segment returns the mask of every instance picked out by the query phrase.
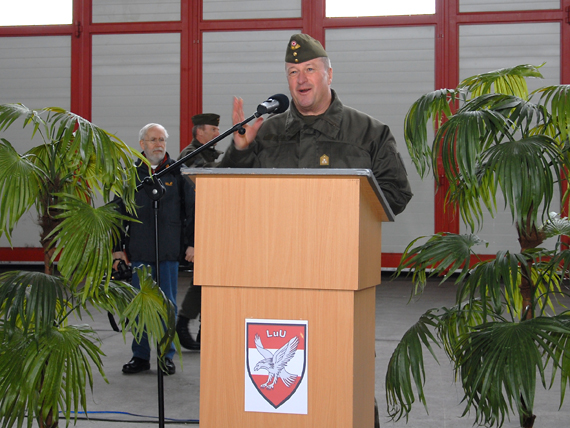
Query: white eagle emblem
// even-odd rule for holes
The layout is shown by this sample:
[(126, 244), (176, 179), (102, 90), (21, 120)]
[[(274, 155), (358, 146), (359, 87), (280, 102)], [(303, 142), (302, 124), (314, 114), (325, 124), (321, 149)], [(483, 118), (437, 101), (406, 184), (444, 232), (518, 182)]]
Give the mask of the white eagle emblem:
[(288, 362), (294, 357), (299, 341), (297, 336), (293, 337), (289, 342), (276, 351), (275, 354), (263, 347), (261, 340), (258, 334), (255, 335), (255, 344), (258, 352), (265, 358), (257, 363), (254, 369), (256, 371), (263, 369), (268, 370), (268, 378), (265, 384), (259, 386), (262, 388), (272, 389), (275, 385), (278, 379), (281, 378), (284, 384), (289, 387), (293, 384), (298, 376), (297, 375), (288, 373), (285, 369)]

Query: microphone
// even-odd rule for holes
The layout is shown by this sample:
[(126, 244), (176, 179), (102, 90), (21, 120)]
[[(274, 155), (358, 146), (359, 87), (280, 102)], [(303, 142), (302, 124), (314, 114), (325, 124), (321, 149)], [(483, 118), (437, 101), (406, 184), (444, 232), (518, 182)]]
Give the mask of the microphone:
[(289, 106), (289, 100), (287, 96), (283, 94), (275, 94), (267, 99), (267, 100), (258, 105), (256, 115), (258, 117), (265, 114), (272, 113), (281, 113), (287, 110)]

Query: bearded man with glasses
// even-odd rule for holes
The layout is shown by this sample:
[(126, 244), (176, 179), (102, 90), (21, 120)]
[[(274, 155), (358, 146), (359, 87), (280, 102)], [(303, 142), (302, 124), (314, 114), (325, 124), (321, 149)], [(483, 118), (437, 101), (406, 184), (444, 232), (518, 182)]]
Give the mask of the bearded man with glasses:
[[(180, 173), (180, 168), (177, 167), (165, 173), (160, 178), (166, 190), (160, 201), (158, 210), (160, 287), (177, 309), (176, 302), (178, 283), (178, 262), (181, 249), (185, 248), (185, 259), (192, 263), (194, 256), (194, 212), (195, 192), (191, 185)], [(153, 277), (156, 278), (156, 269), (154, 215), (153, 202), (144, 191), (138, 191), (135, 198), (137, 209), (134, 216), (139, 222), (125, 222), (124, 227), (125, 233), (119, 247), (115, 249), (113, 256), (117, 264), (119, 259), (130, 262), (133, 268), (143, 265), (151, 266)], [(151, 174), (157, 173), (167, 168), (175, 162), (166, 151), (168, 133), (161, 124), (149, 123), (139, 131), (139, 143), (144, 155), (151, 165), (151, 170), (142, 162), (138, 162), (138, 180), (142, 181)], [(139, 343), (133, 339), (132, 346), (132, 359), (121, 368), (124, 374), (134, 374), (150, 369), (150, 346), (146, 334)], [(173, 344), (165, 357), (164, 374), (173, 375), (176, 369), (172, 359), (176, 350)], [(139, 280), (135, 272), (132, 279), (132, 285), (139, 288)], [(124, 205), (119, 208), (125, 213)]]

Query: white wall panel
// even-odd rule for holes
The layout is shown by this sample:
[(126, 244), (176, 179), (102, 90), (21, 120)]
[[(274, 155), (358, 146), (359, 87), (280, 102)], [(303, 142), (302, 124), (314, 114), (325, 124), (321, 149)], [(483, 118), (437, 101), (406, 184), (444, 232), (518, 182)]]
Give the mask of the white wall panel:
[(92, 114), (94, 123), (114, 134), (133, 147), (139, 148), (138, 131), (146, 124), (151, 122), (163, 124), (169, 132), (169, 136), (167, 149), (171, 156), (176, 158), (180, 151), (180, 34), (130, 34), (128, 35), (101, 35), (93, 37), (93, 66), (92, 87), (93, 95)]
[[(220, 131), (224, 132), (232, 127), (231, 113), (234, 95), (244, 99), (244, 112), (247, 117), (255, 112), (258, 104), (262, 102), (272, 95), (279, 93), (289, 95), (288, 87), (286, 81), (284, 60), (287, 45), (291, 35), (299, 31), (283, 31), (231, 32), (204, 33), (203, 48), (203, 106), (204, 112), (213, 112), (221, 115), (220, 124)], [(227, 137), (218, 144), (218, 149), (224, 151), (228, 146), (232, 137)]]
[(530, 10), (560, 9), (560, 0), (459, 0), (459, 8), (461, 13), (472, 12), (501, 11)]
[(292, 18), (301, 17), (301, 0), (203, 0), (203, 20), (249, 19)]
[(371, 28), (326, 30), (326, 49), (333, 66), (333, 86), (344, 103), (373, 116), (389, 126), (397, 141), (399, 150), (406, 165), (414, 196), (405, 211), (396, 217), (395, 223), (386, 223), (383, 227), (383, 252), (402, 252), (410, 241), (419, 236), (434, 233), (434, 181), (429, 177), (421, 181), (412, 164), (403, 137), (403, 128), (404, 118), (411, 104), (422, 95), (433, 90), (435, 72), (434, 31), (433, 27), (403, 27), (399, 28)]
[(179, 21), (181, 18), (181, 9), (180, 0), (162, 0), (158, 1), (154, 0), (92, 0), (93, 8), (93, 22), (98, 23), (121, 22), (141, 22), (148, 21), (152, 22), (159, 21)]
[[(44, 37), (4, 37), (0, 39), (0, 103), (21, 103), (32, 109), (39, 109), (50, 106), (55, 106), (70, 109), (70, 102), (71, 38), (63, 36)], [(39, 247), (39, 228), (36, 222), (37, 215), (33, 212), (23, 216), (13, 233), (12, 243), (14, 247)], [(31, 141), (32, 131), (31, 125), (22, 131), (22, 121), (17, 121), (8, 130), (0, 133), (0, 137), (8, 140), (15, 148), (18, 153), (22, 154), (41, 143), (42, 139), (38, 135)], [(9, 246), (7, 239), (3, 236), (0, 240), (0, 248)]]
[[(521, 64), (529, 64), (538, 65), (547, 62), (540, 70), (545, 79), (529, 79), (529, 90), (548, 85), (560, 84), (560, 28), (558, 23), (530, 23), (525, 24), (477, 25), (460, 27), (460, 79), (484, 72), (506, 67), (510, 67)], [(512, 224), (510, 212), (500, 210), (504, 206), (504, 202), (501, 198), (497, 202), (499, 210), (494, 219), (487, 213), (484, 218), (484, 228), (476, 234), (488, 242), (490, 246), (486, 249), (481, 248), (480, 253), (487, 254), (494, 254), (500, 249), (506, 249), (517, 252), (520, 248), (517, 240), (516, 231)], [(468, 232), (466, 226), (462, 224), (461, 229), (462, 234)], [(560, 204), (555, 203), (551, 209), (558, 210)], [(555, 199), (559, 200), (557, 192)]]
[(2, 77), (0, 81), (0, 103), (17, 102), (25, 104), (31, 108), (39, 108), (54, 105), (68, 109), (70, 105), (71, 45), (71, 37), (61, 36), (47, 36), (45, 37), (4, 37), (0, 39), (0, 72)]

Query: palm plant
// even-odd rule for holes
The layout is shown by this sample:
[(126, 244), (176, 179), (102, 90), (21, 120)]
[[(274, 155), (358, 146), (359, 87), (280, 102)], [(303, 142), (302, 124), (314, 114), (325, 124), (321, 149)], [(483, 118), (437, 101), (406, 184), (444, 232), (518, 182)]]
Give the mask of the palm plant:
[[(562, 207), (567, 203), (567, 172), (570, 166), (569, 147), (570, 123), (570, 85), (544, 87), (528, 94), (526, 78), (541, 78), (539, 67), (524, 65), (482, 74), (466, 79), (455, 89), (443, 89), (423, 95), (411, 107), (405, 119), (405, 139), (415, 167), (423, 178), (431, 170), (438, 184), (447, 183), (446, 206), (459, 212), (470, 233), (465, 235), (442, 233), (415, 239), (405, 249), (396, 276), (409, 269), (414, 283), (413, 293), (421, 293), (428, 277), (441, 276), (443, 281), (453, 279), (457, 287), (456, 302), (452, 308), (435, 308), (428, 311), (407, 331), (391, 357), (386, 376), (388, 411), (393, 419), (407, 418), (416, 397), (426, 408), (423, 346), (434, 355), (434, 346), (442, 346), (464, 391), (464, 416), (474, 409), (476, 424), (500, 427), (511, 414), (517, 415), (523, 428), (533, 427), (535, 417), (533, 410), (538, 376), (544, 388), (550, 388), (559, 375), (562, 405), (570, 376), (570, 311), (555, 313), (555, 305), (563, 290), (562, 283), (569, 273), (570, 251), (567, 244), (570, 228), (569, 220), (551, 211), (556, 185), (562, 196)], [(476, 246), (486, 244), (475, 234), (482, 226), (484, 209), (494, 215), (498, 211), (497, 200), (502, 194), (506, 210), (510, 211), (520, 245), (520, 252), (500, 251), (491, 259), (480, 259), (475, 250)], [(433, 141), (429, 144), (427, 128), (431, 120), (434, 127)], [(547, 238), (556, 238), (552, 249), (541, 247)]]
[[(141, 291), (123, 282), (110, 280), (112, 269), (112, 248), (119, 236), (124, 218), (110, 201), (114, 197), (121, 197), (129, 211), (133, 212), (136, 176), (132, 157), (142, 157), (118, 138), (73, 113), (53, 107), (36, 111), (19, 104), (0, 105), (0, 132), (17, 123), (23, 123), (23, 128), (31, 129), (32, 137), (40, 137), (42, 143), (21, 155), (5, 138), (0, 138), (0, 236), (5, 235), (11, 243), (13, 229), (25, 212), (35, 209), (41, 229), (40, 241), (44, 251), (44, 272), (5, 272), (0, 277), (0, 420), (3, 427), (22, 426), (26, 423), (30, 428), (35, 418), (40, 428), (57, 427), (61, 411), (69, 424), (72, 413), (86, 408), (85, 389), (93, 384), (92, 366), (105, 378), (97, 334), (87, 325), (70, 325), (70, 319), (74, 316), (81, 320), (91, 307), (117, 314), (125, 334), (126, 320), (138, 318), (139, 323), (128, 323), (129, 328), (139, 339), (145, 330), (157, 342), (162, 354), (168, 349), (174, 337), (174, 308), (153, 281), (149, 270), (140, 270)], [(101, 206), (95, 207), (97, 198), (103, 198)], [(164, 324), (172, 327), (165, 333)]]

